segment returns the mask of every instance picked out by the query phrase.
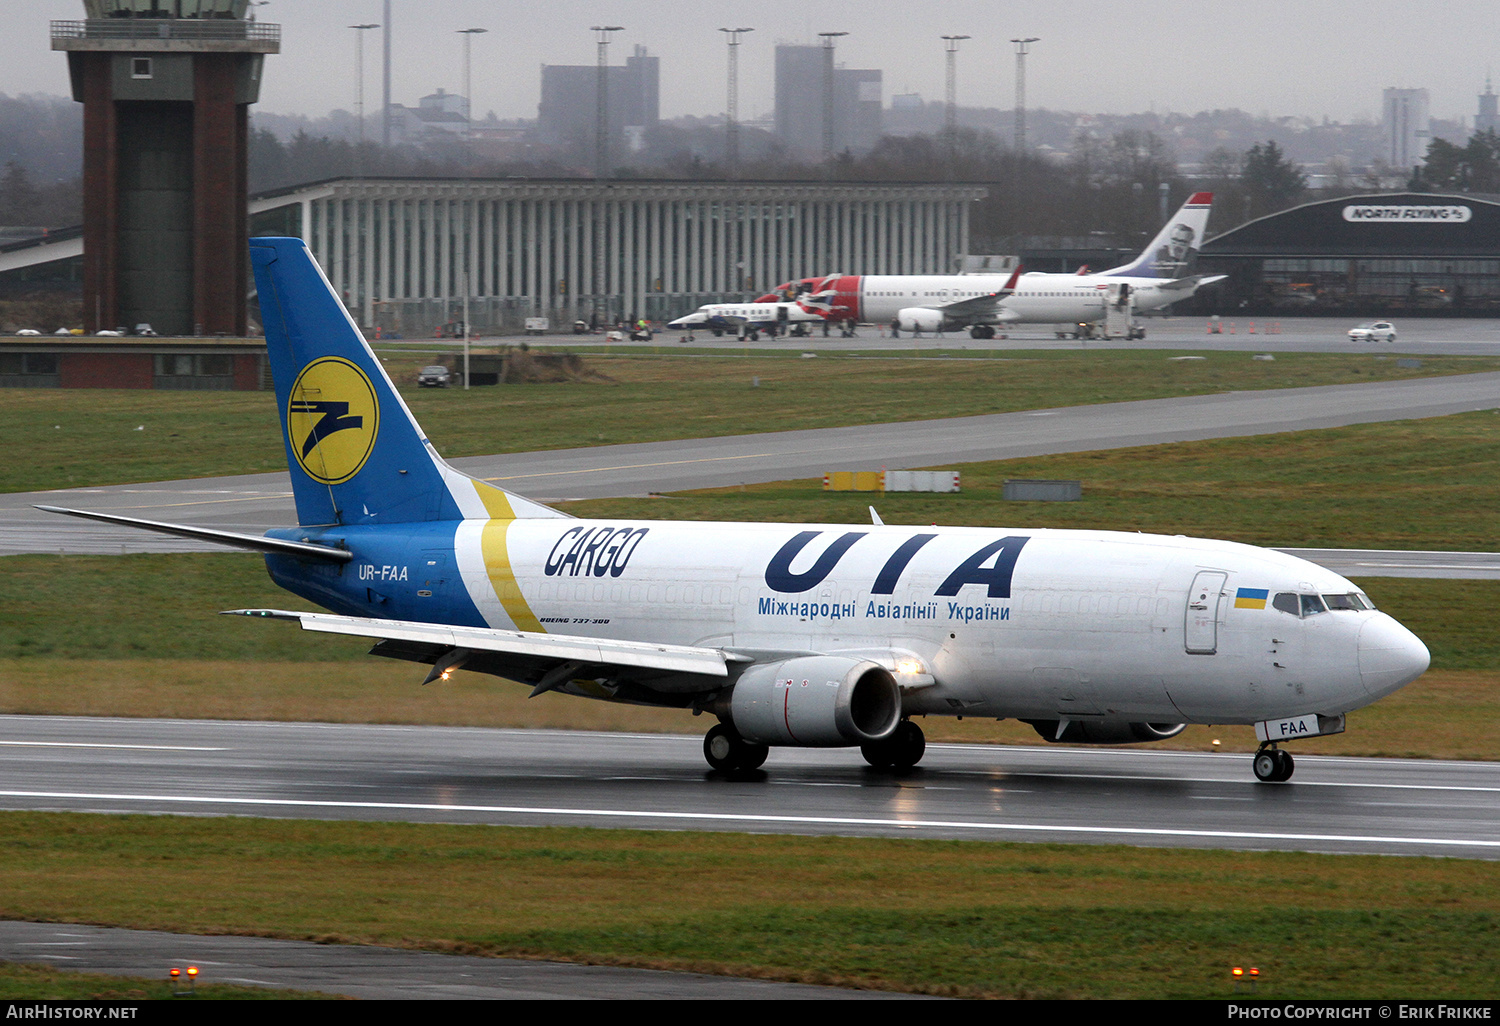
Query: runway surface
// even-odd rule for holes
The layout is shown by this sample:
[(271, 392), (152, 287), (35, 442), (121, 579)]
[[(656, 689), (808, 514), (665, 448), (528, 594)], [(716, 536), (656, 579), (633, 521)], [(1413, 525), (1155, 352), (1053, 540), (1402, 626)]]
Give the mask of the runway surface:
[[(830, 469), (898, 469), (1224, 437), (1235, 437), (1434, 416), (1500, 407), (1500, 372), (1403, 381), (1250, 392), (1028, 411), (999, 415), (475, 457), (452, 461), (462, 470), (536, 499), (596, 498), (815, 477)], [(27, 552), (105, 553), (214, 550), (208, 544), (46, 514), (31, 508), (37, 502), (256, 533), (295, 522), (287, 475), (283, 473), (0, 495), (0, 555)], [(1478, 554), (1443, 554), (1447, 564), (1474, 565)]]
[(1249, 756), (1167, 751), (933, 744), (919, 768), (903, 775), (866, 767), (856, 750), (776, 749), (761, 772), (729, 776), (710, 772), (703, 760), (701, 736), (639, 735), (438, 727), (0, 716), (0, 808), (518, 825), (561, 825), (831, 835), (1021, 841), (1500, 858), (1500, 764), (1302, 756), (1288, 785), (1260, 784), (1252, 777)]
[(450, 955), (379, 947), (288, 941), (249, 937), (185, 935), (81, 925), (0, 921), (0, 961), (46, 964), (73, 971), (163, 979), (170, 967), (198, 966), (202, 984), (233, 984), (295, 989), (367, 999), (400, 1000), (425, 999), (471, 1000), (608, 999), (787, 1000), (913, 999), (919, 996), (615, 967)]

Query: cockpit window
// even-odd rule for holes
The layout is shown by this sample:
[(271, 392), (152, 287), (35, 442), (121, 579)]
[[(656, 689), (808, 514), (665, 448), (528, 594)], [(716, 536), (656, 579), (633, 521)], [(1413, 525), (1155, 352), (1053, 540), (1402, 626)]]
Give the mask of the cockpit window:
[(1301, 607), (1301, 615), (1305, 617), (1328, 611), (1325, 605), (1321, 597), (1314, 594), (1303, 594), (1299, 595)]
[(1272, 604), (1275, 609), (1297, 616), (1301, 615), (1299, 596), (1294, 593), (1278, 593), (1273, 600)]
[(1346, 610), (1359, 611), (1368, 608), (1358, 593), (1323, 595), (1322, 598), (1328, 609), (1336, 611)]

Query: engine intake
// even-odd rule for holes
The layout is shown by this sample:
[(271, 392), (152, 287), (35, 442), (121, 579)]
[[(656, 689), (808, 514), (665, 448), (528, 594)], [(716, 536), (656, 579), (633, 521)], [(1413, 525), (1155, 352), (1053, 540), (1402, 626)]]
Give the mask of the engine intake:
[(946, 319), (940, 311), (927, 308), (905, 308), (898, 311), (897, 320), (901, 329), (909, 331), (936, 332), (942, 330)]
[(890, 672), (873, 661), (831, 656), (812, 656), (753, 666), (740, 675), (730, 695), (728, 714), (733, 726), (745, 739), (759, 744), (828, 747), (862, 745), (887, 738), (895, 729), (901, 714), (899, 686)]

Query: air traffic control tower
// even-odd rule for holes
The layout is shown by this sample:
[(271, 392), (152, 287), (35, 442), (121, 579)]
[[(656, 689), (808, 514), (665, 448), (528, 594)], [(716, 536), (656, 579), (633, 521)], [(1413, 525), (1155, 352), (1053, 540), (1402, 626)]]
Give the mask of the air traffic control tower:
[(248, 107), (258, 99), (264, 55), (280, 51), (279, 26), (247, 20), (248, 0), (84, 0), (86, 20), (51, 23), (52, 49), (67, 51), (74, 100), (84, 103), (84, 319), (87, 332), (148, 322), (161, 334), (245, 334), (248, 283), (247, 202)]

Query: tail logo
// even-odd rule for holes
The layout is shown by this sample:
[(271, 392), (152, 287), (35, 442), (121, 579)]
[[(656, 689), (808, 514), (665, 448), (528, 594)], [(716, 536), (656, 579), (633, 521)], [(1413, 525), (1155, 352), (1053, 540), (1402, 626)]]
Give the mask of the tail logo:
[(291, 389), (285, 421), (290, 450), (301, 468), (314, 480), (331, 485), (348, 481), (362, 468), (374, 447), (379, 425), (379, 407), (374, 389), (367, 375), (353, 363), (342, 358), (324, 357), (309, 364), (298, 376)]

